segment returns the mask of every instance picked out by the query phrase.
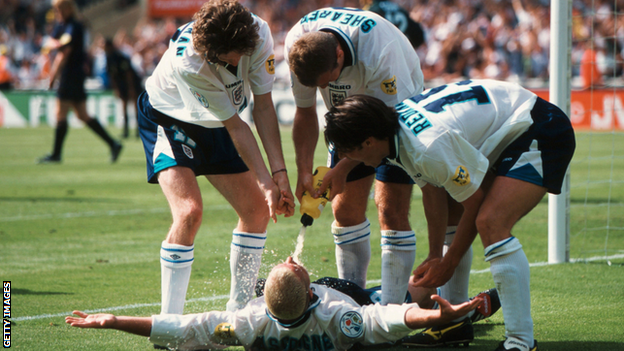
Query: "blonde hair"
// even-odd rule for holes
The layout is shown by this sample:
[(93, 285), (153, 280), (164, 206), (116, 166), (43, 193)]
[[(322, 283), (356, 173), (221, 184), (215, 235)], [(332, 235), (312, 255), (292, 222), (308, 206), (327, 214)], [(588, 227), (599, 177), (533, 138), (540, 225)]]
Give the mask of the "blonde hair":
[(265, 287), (265, 302), (270, 313), (277, 318), (283, 320), (290, 320), (298, 318), (304, 313), (307, 306), (307, 297), (309, 288), (292, 269), (286, 266), (279, 265), (272, 270), (267, 279)]

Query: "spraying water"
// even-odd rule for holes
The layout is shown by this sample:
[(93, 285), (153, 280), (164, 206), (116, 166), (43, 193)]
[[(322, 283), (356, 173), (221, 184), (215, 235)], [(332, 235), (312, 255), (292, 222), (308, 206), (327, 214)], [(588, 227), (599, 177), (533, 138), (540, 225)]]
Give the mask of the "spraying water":
[(303, 264), (299, 257), (301, 255), (303, 248), (304, 244), (304, 240), (306, 232), (306, 226), (302, 226), (298, 234), (296, 246), (294, 254), (292, 256), (294, 261), (300, 264)]
[[(323, 208), (329, 200), (330, 189), (328, 188), (317, 198), (313, 198), (311, 194), (307, 191), (303, 192), (301, 201), (300, 212), (302, 216), (301, 221), (302, 226), (299, 232), (297, 239), (296, 248), (294, 253), (292, 256), (293, 260), (301, 264), (302, 264), (299, 257), (302, 253), (306, 231), (306, 227), (312, 225), (313, 221), (319, 217)], [(313, 173), (313, 187), (318, 190), (322, 184), (323, 179), (325, 175), (331, 168), (320, 166)]]

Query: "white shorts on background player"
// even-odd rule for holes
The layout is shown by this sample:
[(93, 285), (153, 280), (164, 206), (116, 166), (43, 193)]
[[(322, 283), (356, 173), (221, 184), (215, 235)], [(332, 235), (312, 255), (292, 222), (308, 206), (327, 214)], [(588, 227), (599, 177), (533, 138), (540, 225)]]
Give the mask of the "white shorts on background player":
[[(324, 8), (312, 12), (302, 18), (289, 32), (285, 40), (285, 59), (288, 60), (288, 53), (296, 41), (305, 33), (323, 31), (336, 34), (345, 52), (345, 62), (338, 81), (330, 82), (327, 88), (319, 88), (327, 108), (349, 96), (360, 94), (373, 96), (382, 100), (389, 106), (393, 106), (408, 98), (420, 93), (423, 89), (424, 81), (419, 59), (408, 39), (396, 26), (382, 17), (372, 12), (354, 9), (340, 8)], [(291, 72), (292, 89), (297, 107), (305, 108), (316, 105), (316, 88), (304, 87)]]
[(409, 334), (412, 330), (406, 326), (404, 320), (405, 312), (411, 308), (419, 308), (417, 304), (407, 304), (382, 306), (378, 304), (361, 306), (348, 296), (336, 290), (317, 284), (310, 284), (315, 296), (303, 317), (289, 325), (283, 325), (269, 314), (263, 297), (257, 298), (249, 302), (245, 308), (234, 312), (210, 312), (186, 315), (156, 315), (152, 317), (153, 325), (151, 330), (150, 341), (158, 345), (176, 348), (181, 350), (205, 348), (221, 348), (235, 340), (221, 340), (214, 332), (220, 323), (230, 323), (239, 342), (247, 350), (265, 350), (284, 349), (287, 344), (289, 349), (332, 350), (345, 350), (357, 343), (367, 345), (395, 341)]
[(254, 15), (254, 21), (258, 24), (260, 39), (252, 55), (242, 55), (235, 74), (222, 65), (210, 63), (193, 48), (191, 32), (194, 22), (188, 23), (178, 29), (179, 33), (171, 40), (169, 46), (152, 75), (146, 80), (146, 90), (149, 96), (149, 100), (154, 109), (170, 117), (186, 122), (210, 128), (224, 127), (221, 122), (244, 110), (250, 103), (250, 93), (261, 95), (272, 92), (274, 78), (274, 68), (273, 41), (268, 23)]

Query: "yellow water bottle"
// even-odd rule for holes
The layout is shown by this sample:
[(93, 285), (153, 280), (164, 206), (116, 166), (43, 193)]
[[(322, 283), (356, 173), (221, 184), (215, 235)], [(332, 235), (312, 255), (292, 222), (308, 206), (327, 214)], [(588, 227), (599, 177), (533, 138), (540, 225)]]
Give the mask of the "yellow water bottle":
[[(300, 210), (302, 215), (301, 222), (305, 227), (312, 225), (314, 219), (319, 218), (322, 210), (329, 200), (329, 193), (330, 189), (329, 188), (315, 200), (306, 190), (302, 195)], [(313, 174), (313, 185), (314, 189), (319, 189), (325, 175), (331, 168), (320, 166), (316, 168)]]

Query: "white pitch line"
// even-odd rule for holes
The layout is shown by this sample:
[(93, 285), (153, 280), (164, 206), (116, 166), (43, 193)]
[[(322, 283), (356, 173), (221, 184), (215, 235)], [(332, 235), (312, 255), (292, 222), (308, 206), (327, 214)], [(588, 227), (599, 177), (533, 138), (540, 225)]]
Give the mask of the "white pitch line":
[[(85, 310), (86, 313), (97, 313), (148, 307), (160, 306), (162, 303), (145, 303), (143, 304), (136, 304), (91, 310)], [(44, 314), (40, 315), (19, 317), (11, 319), (11, 321), (23, 321), (68, 316), (72, 314), (71, 312), (63, 312), (65, 313), (49, 314)], [(603, 260), (607, 260), (624, 258), (624, 254), (617, 254), (619, 255), (605, 256), (597, 256), (589, 258), (583, 258), (571, 259), (569, 263), (579, 263)], [(217, 296), (197, 298), (185, 301), (187, 302), (212, 301), (229, 298), (229, 295), (221, 295)], [(549, 262), (536, 262), (529, 265), (531, 267), (540, 267), (549, 265)], [(490, 272), (490, 268), (482, 270), (471, 270), (470, 274), (480, 274)], [(382, 280), (369, 280), (367, 284), (380, 284)]]
[[(598, 261), (604, 260), (608, 260), (624, 258), (624, 254), (616, 254), (618, 255), (606, 256), (596, 256), (588, 258), (582, 258), (570, 259), (570, 263), (580, 263)], [(550, 265), (548, 262), (537, 262), (529, 264), (530, 267), (538, 267)], [(482, 270), (475, 271), (477, 270), (471, 270), (471, 274), (478, 274), (490, 272), (490, 268)]]
[[(157, 303), (151, 303), (135, 304), (105, 308), (100, 309), (88, 310), (82, 311), (90, 314), (93, 313), (98, 313), (116, 311), (120, 310), (133, 309), (145, 307), (152, 307), (159, 306), (162, 304), (159, 302)], [(19, 317), (11, 319), (11, 321), (21, 321), (60, 317), (72, 315), (72, 312), (65, 312), (61, 313), (51, 314), (46, 314), (33, 316), (29, 316)], [(218, 296), (206, 297), (191, 299), (186, 301), (186, 303), (196, 302), (203, 301), (212, 301), (224, 299), (229, 297), (229, 295), (220, 295)]]
[[(38, 220), (59, 218), (61, 219), (74, 218), (95, 217), (118, 216), (123, 216), (140, 214), (145, 213), (165, 213), (171, 210), (168, 208), (155, 208), (151, 209), (140, 209), (120, 210), (98, 211), (75, 212), (71, 213), (48, 214), (28, 215), (21, 215), (10, 217), (0, 217), (0, 222), (28, 221), (33, 220)], [(231, 206), (227, 205), (215, 205), (204, 207), (204, 212), (208, 210), (212, 211), (215, 210), (224, 210), (231, 209)]]

